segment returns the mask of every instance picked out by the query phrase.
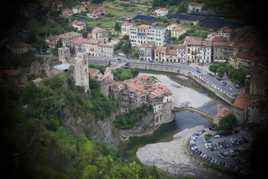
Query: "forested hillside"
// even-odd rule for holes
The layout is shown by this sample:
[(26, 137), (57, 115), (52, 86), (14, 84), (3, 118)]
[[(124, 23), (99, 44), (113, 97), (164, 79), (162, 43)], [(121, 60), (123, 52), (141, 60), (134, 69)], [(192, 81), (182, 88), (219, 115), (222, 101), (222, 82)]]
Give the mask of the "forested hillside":
[[(1, 107), (4, 112), (1, 116), (3, 130), (1, 130), (2, 142), (5, 152), (1, 153), (8, 162), (3, 166), (8, 173), (13, 178), (41, 178), (45, 179), (52, 178), (74, 178), (97, 179), (106, 178), (117, 179), (124, 178), (128, 179), (145, 178), (168, 178), (155, 169), (146, 168), (135, 161), (123, 161), (117, 151), (95, 142), (86, 135), (85, 131), (79, 130), (73, 126), (74, 130), (64, 125), (64, 112), (67, 108), (76, 117), (86, 116), (86, 120), (103, 120), (113, 112), (116, 108), (116, 100), (105, 97), (100, 93), (97, 86), (92, 85), (91, 91), (91, 95), (82, 94), (82, 90), (74, 87), (66, 75), (59, 75), (52, 78), (45, 80), (37, 85), (30, 83), (25, 87), (18, 90), (12, 83), (6, 83), (9, 87), (1, 85), (1, 101)], [(94, 130), (89, 127), (88, 130)]]

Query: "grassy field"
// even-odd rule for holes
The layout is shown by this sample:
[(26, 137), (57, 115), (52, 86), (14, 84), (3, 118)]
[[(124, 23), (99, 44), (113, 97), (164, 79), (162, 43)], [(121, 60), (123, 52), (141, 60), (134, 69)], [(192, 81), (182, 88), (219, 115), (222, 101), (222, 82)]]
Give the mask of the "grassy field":
[(151, 2), (149, 1), (140, 1), (137, 3), (133, 3), (117, 0), (116, 0), (112, 2), (106, 0), (103, 4), (103, 8), (104, 7), (108, 14), (104, 17), (96, 20), (90, 19), (87, 22), (89, 26), (93, 27), (97, 26), (108, 29), (112, 29), (114, 26), (115, 22), (121, 19), (123, 20), (124, 18), (129, 17), (133, 17), (137, 15), (138, 14), (148, 14), (151, 7)]

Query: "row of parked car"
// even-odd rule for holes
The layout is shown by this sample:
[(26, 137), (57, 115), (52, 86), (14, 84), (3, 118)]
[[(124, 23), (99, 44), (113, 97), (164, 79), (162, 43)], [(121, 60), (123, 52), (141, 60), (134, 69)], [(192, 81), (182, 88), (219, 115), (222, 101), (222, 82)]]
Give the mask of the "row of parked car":
[[(238, 165), (234, 162), (229, 161), (231, 160), (227, 160), (227, 157), (233, 156), (235, 154), (234, 150), (230, 149), (223, 152), (220, 152), (221, 150), (219, 149), (224, 148), (222, 144), (216, 145), (216, 144), (209, 141), (208, 140), (205, 144), (205, 147), (207, 150), (214, 151), (214, 150), (219, 151), (219, 152), (216, 156), (212, 155), (208, 155), (210, 154), (207, 152), (201, 151), (197, 145), (197, 141), (205, 131), (206, 130), (201, 130), (203, 131), (199, 131), (191, 136), (189, 143), (190, 145), (191, 152), (195, 155), (205, 160), (211, 164), (219, 166), (225, 168), (229, 170), (235, 171), (239, 171), (240, 169), (239, 165)], [(217, 136), (216, 138), (220, 138), (216, 135), (213, 137)]]
[(217, 79), (214, 77), (208, 76), (210, 75), (203, 74), (197, 71), (192, 71), (191, 74), (192, 75), (205, 83), (216, 90), (230, 97), (230, 98), (234, 98), (237, 94), (238, 93), (238, 89), (234, 88), (236, 87), (234, 86), (229, 85), (226, 81), (221, 81)]

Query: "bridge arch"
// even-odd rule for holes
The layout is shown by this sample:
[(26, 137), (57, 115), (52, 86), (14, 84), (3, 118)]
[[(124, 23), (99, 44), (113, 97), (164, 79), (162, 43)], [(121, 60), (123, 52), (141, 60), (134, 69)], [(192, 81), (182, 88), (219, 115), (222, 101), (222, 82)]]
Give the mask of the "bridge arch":
[(172, 110), (173, 113), (178, 112), (184, 111), (188, 111), (199, 114), (199, 115), (208, 119), (210, 123), (211, 121), (211, 124), (214, 120), (214, 117), (207, 113), (199, 110), (195, 108), (189, 107), (174, 107)]

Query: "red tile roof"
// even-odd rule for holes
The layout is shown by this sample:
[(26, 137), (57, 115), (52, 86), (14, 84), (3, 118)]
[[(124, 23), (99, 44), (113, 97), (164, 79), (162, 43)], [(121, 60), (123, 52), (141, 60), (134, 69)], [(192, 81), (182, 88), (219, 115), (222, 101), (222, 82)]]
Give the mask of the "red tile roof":
[(245, 89), (242, 89), (238, 97), (236, 98), (234, 103), (233, 104), (234, 106), (238, 108), (243, 110), (247, 109), (247, 108), (251, 103), (250, 97), (247, 93), (246, 95)]

